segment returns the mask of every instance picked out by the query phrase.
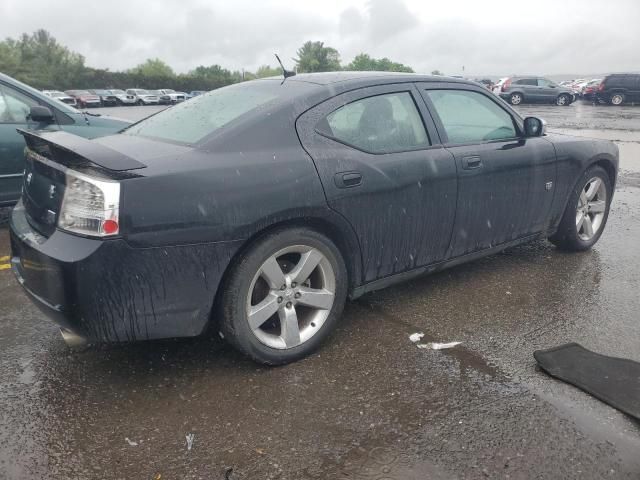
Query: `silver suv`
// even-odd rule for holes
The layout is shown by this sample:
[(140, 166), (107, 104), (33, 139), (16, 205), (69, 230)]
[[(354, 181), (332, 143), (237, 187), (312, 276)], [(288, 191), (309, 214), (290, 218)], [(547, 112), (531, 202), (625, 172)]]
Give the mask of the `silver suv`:
[(570, 89), (559, 85), (554, 82), (542, 77), (528, 76), (515, 76), (502, 79), (494, 86), (493, 92), (514, 106), (525, 102), (532, 103), (537, 102), (554, 103), (560, 106), (568, 106), (575, 100), (575, 96)]

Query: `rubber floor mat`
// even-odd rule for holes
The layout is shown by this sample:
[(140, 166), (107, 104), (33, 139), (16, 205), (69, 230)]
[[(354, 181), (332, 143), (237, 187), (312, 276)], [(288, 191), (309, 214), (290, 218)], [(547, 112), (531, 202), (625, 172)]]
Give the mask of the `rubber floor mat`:
[(626, 359), (611, 357), (592, 352), (576, 343), (570, 343), (549, 349), (535, 351), (533, 355), (540, 367), (550, 375), (573, 385), (592, 395), (613, 407), (635, 418), (640, 420), (640, 363)]

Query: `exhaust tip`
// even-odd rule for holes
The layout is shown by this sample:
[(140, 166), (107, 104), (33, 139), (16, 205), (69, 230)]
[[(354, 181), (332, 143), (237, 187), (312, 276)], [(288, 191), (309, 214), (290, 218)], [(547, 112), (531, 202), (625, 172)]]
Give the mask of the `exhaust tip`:
[(62, 328), (60, 330), (63, 339), (68, 347), (73, 348), (79, 348), (88, 345), (88, 342), (86, 338), (78, 335), (66, 329)]

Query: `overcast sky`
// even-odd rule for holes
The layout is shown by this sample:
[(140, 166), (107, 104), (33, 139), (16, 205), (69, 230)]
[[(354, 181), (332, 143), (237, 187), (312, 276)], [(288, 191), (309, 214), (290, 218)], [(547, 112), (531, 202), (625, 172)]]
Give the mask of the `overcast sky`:
[(640, 71), (640, 0), (562, 0), (503, 1), (461, 0), (225, 0), (146, 0), (0, 0), (0, 35), (13, 37), (44, 27), (62, 43), (85, 56), (88, 65), (115, 70), (130, 68), (150, 57), (159, 57), (181, 73), (199, 65), (219, 64), (230, 69), (253, 69), (263, 64), (274, 64), (273, 53), (277, 51), (290, 67), (297, 48), (306, 40), (321, 40), (339, 51), (344, 65), (360, 51), (408, 64), (420, 73), (438, 69), (450, 75), (461, 74), (463, 64), (466, 74), (525, 74), (602, 73), (612, 71)]

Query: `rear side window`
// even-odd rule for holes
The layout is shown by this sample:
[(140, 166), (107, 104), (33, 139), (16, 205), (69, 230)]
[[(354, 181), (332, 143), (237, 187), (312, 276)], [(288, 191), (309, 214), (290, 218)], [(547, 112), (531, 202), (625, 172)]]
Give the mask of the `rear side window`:
[(498, 105), (484, 95), (474, 91), (454, 90), (427, 90), (427, 94), (433, 104), (446, 132), (449, 143), (468, 143), (515, 138), (517, 134), (512, 117)]
[(373, 153), (388, 153), (412, 150), (426, 147), (430, 145), (428, 137), (422, 120), (410, 93), (406, 92), (400, 92), (370, 97), (355, 101), (339, 108), (325, 117), (317, 126), (319, 132), (356, 148)]
[(293, 92), (303, 88), (298, 81), (282, 84), (276, 81), (257, 81), (238, 84), (218, 89), (167, 109), (132, 126), (122, 133), (130, 135), (136, 135), (158, 139), (190, 144), (196, 143), (242, 116), (280, 98), (291, 96)]
[(522, 85), (537, 86), (537, 80), (535, 79), (520, 79), (512, 83), (519, 85)]

